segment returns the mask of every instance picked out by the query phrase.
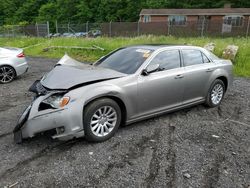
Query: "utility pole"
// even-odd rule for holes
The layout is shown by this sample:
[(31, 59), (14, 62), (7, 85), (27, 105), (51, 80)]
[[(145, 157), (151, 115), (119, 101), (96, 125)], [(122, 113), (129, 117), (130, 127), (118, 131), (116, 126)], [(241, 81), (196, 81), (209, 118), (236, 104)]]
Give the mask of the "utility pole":
[(37, 22), (36, 23), (36, 27), (37, 37), (39, 37), (39, 30)]
[(206, 20), (205, 15), (202, 20), (202, 24), (201, 33), (201, 37), (204, 37), (204, 31), (205, 27), (204, 29), (205, 25), (205, 18)]
[(137, 24), (137, 34), (139, 37), (140, 33), (140, 21), (138, 21)]
[(171, 25), (169, 19), (167, 22), (167, 27), (168, 25), (167, 29), (168, 27), (168, 37), (170, 34), (170, 29)]
[(56, 19), (55, 23), (56, 29), (56, 33), (58, 33), (58, 23)]
[(86, 33), (88, 33), (89, 27), (89, 22), (87, 20), (86, 25)]
[(112, 37), (112, 21), (110, 21), (109, 28), (109, 36)]
[(50, 36), (50, 32), (49, 21), (47, 21), (47, 34), (49, 38)]
[(246, 37), (248, 37), (250, 24), (250, 17), (249, 15), (247, 28), (246, 35)]

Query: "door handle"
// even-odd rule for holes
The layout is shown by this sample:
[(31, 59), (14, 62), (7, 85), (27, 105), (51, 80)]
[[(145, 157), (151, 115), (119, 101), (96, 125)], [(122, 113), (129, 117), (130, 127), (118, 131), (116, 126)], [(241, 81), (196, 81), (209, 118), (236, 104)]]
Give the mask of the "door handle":
[(176, 79), (180, 79), (184, 77), (182, 74), (178, 74), (180, 75), (176, 75), (175, 78)]
[(210, 68), (209, 68), (205, 71), (208, 72), (212, 72), (214, 70)]

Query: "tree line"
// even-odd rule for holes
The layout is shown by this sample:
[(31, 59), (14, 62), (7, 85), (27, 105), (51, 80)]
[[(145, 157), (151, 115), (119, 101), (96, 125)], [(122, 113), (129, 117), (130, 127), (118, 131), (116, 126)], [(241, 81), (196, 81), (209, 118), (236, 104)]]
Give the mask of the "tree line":
[(9, 24), (31, 23), (47, 21), (53, 22), (56, 20), (60, 22), (77, 22), (81, 23), (89, 21), (90, 22), (129, 21), (138, 21), (141, 9), (146, 8), (218, 8), (223, 7), (225, 3), (231, 3), (233, 7), (250, 7), (250, 0), (204, 0), (200, 1), (194, 0), (0, 0), (0, 25)]

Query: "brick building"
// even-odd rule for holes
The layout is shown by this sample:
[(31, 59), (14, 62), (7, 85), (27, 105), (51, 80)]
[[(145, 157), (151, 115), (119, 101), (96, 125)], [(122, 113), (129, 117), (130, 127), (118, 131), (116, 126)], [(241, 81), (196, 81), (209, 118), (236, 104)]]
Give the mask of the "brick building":
[(231, 4), (226, 4), (224, 8), (204, 9), (142, 9), (140, 13), (140, 23), (157, 23), (161, 22), (163, 24), (164, 22), (168, 24), (168, 27), (177, 28), (184, 30), (188, 30), (192, 31), (193, 29), (197, 30), (203, 30), (207, 32), (228, 33), (236, 33), (236, 34), (242, 30), (246, 30), (249, 26), (250, 18), (250, 8), (231, 8)]

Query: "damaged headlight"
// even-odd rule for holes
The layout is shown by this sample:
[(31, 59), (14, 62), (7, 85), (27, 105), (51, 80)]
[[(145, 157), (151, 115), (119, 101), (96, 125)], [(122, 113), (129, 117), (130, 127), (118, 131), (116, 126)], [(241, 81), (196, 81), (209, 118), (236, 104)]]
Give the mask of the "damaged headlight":
[(70, 99), (71, 98), (67, 96), (63, 96), (62, 94), (56, 94), (52, 95), (43, 101), (43, 103), (44, 103), (48, 105), (49, 105), (54, 108), (61, 108), (65, 106), (69, 103)]

